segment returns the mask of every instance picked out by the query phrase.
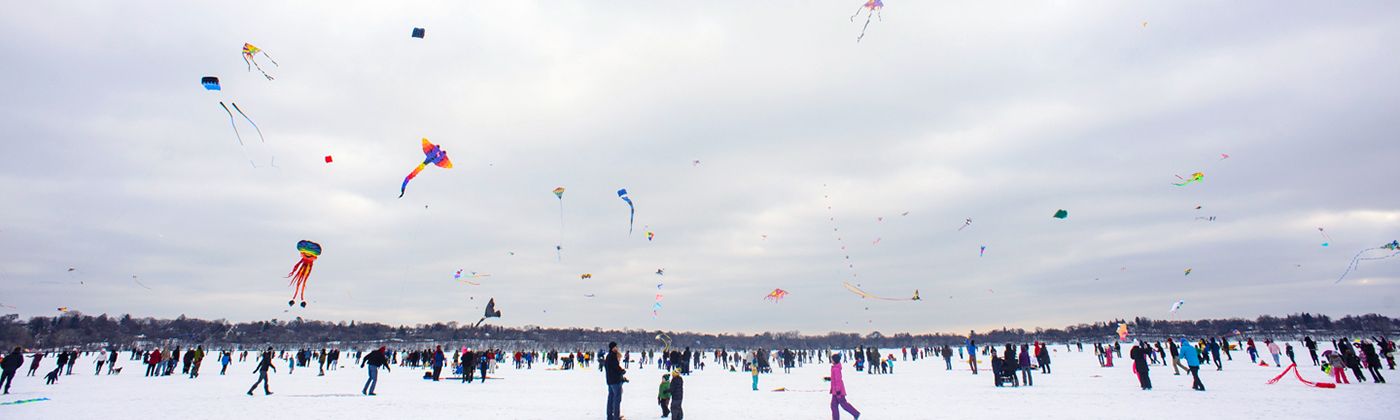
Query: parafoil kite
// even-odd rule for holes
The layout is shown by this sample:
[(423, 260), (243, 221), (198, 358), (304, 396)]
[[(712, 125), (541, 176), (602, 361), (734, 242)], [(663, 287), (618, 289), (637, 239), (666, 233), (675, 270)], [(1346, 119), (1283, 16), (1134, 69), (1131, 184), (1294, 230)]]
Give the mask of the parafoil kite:
[(1054, 213), (1053, 217), (1059, 219), (1065, 219), (1069, 216), (1067, 210), (1061, 209)]
[(445, 151), (438, 145), (431, 144), (426, 138), (422, 138), (422, 144), (423, 152), (425, 155), (424, 161), (413, 170), (403, 181), (399, 198), (402, 198), (406, 190), (407, 184), (414, 178), (429, 164), (433, 164), (444, 169), (448, 169), (452, 168), (452, 164)]
[[(236, 110), (250, 125), (254, 127), (260, 138), (260, 142), (265, 143), (265, 138), (261, 132), (260, 127), (245, 114), (237, 104), (231, 101), (227, 104), (223, 101), (219, 101), (219, 105), (225, 110), (238, 142), (241, 147), (245, 145), (237, 128), (235, 119), (231, 113)], [(209, 76), (201, 78), (201, 83), (207, 91), (217, 91), (221, 93), (222, 89), (217, 77)], [(254, 168), (258, 167), (252, 158), (248, 157), (248, 153), (245, 148), (243, 152), (245, 156)], [(234, 109), (230, 110), (229, 105)]]
[(645, 234), (647, 238), (648, 241), (652, 241), (653, 240), (655, 235), (653, 231), (647, 231)]
[(770, 300), (776, 303), (786, 297), (790, 293), (780, 288), (775, 288), (775, 289), (766, 296), (765, 295), (765, 300)]
[(1204, 176), (1203, 172), (1197, 172), (1193, 173), (1189, 179), (1177, 177), (1183, 179), (1183, 182), (1179, 183), (1172, 184), (1178, 186), (1184, 186), (1196, 182), (1202, 182)]
[(256, 55), (260, 53), (276, 66), (280, 67), (265, 51), (249, 43), (245, 43), (242, 50), (243, 57), (248, 67), (248, 71), (251, 71), (255, 67), (269, 80), (273, 80), (274, 78), (265, 72), (256, 61)]
[(873, 15), (878, 17), (882, 22), (882, 16), (880, 13), (883, 7), (883, 3), (882, 0), (867, 0), (861, 7), (856, 10), (858, 11), (849, 18), (853, 22), (862, 10), (867, 11), (867, 19), (857, 39), (859, 43), (863, 37)]
[(497, 318), (501, 317), (502, 313), (501, 311), (495, 309), (494, 298), (491, 298), (485, 308), (484, 315), (475, 325), (475, 327), (479, 327), (486, 319), (491, 318)]
[(632, 233), (635, 216), (635, 209), (633, 201), (629, 198), (626, 188), (617, 190), (617, 195), (628, 204), (629, 208), (629, 235)]
[(301, 306), (305, 308), (306, 304), (304, 292), (308, 278), (312, 270), (314, 263), (321, 253), (322, 249), (318, 243), (306, 240), (302, 240), (297, 243), (297, 249), (301, 257), (287, 277), (292, 278), (292, 282), (288, 285), (294, 287), (294, 292), (287, 305), (292, 306), (296, 303), (297, 296), (301, 297)]
[(843, 282), (843, 286), (849, 291), (858, 295), (863, 298), (893, 301), (916, 301), (921, 300), (918, 290), (915, 291), (912, 297), (908, 298), (894, 298), (877, 296), (864, 291), (848, 282)]
[[(1347, 268), (1337, 280), (1334, 284), (1340, 283), (1350, 272), (1358, 268), (1360, 261), (1388, 259), (1393, 257), (1400, 256), (1400, 241), (1393, 241), (1378, 247), (1370, 248), (1360, 251), (1353, 259)], [(1372, 251), (1384, 251), (1381, 253), (1376, 253)], [(1369, 253), (1374, 256), (1366, 256)]]
[(63, 313), (66, 313), (70, 311), (71, 309), (68, 307), (60, 307), (56, 308), (56, 311)]
[(425, 29), (423, 28), (413, 28), (411, 33), (411, 37), (421, 39), (425, 37)]
[(206, 76), (201, 79), (201, 84), (208, 90), (219, 91), (221, 90), (221, 86), (217, 77), (211, 76)]

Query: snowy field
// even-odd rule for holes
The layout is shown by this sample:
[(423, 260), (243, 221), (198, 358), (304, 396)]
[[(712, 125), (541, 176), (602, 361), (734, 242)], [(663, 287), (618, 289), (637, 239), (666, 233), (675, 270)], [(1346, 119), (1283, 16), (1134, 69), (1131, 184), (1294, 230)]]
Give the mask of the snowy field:
[[(345, 365), (318, 378), (316, 367), (298, 369), (289, 375), (284, 361), (271, 379), (274, 396), (244, 395), (254, 381), (252, 353), (248, 362), (231, 364), (228, 376), (218, 376), (218, 365), (209, 356), (198, 380), (177, 375), (155, 378), (142, 377), (143, 368), (123, 354), (118, 363), (127, 370), (119, 376), (92, 376), (92, 357), (81, 358), (72, 376), (63, 376), (56, 385), (46, 386), (40, 376), (26, 377), (28, 359), (5, 402), (43, 397), (49, 401), (0, 406), (0, 419), (424, 419), (453, 418), (530, 419), (603, 419), (606, 390), (597, 368), (555, 372), (538, 363), (533, 370), (516, 370), (503, 365), (497, 373), (502, 379), (471, 383), (423, 381), (421, 369), (397, 368), (381, 375), (376, 397), (360, 396), (366, 370)], [(994, 388), (990, 374), (971, 375), (964, 363), (946, 372), (941, 358), (896, 363), (894, 375), (869, 375), (844, 367), (850, 402), (862, 412), (862, 419), (994, 418), (1017, 419), (1172, 418), (1195, 417), (1264, 419), (1355, 418), (1386, 418), (1400, 411), (1400, 384), (1355, 383), (1328, 390), (1306, 387), (1290, 375), (1275, 385), (1264, 384), (1283, 369), (1251, 365), (1242, 351), (1218, 373), (1213, 365), (1201, 373), (1207, 392), (1192, 391), (1189, 375), (1173, 376), (1170, 367), (1152, 366), (1153, 391), (1140, 391), (1127, 359), (1115, 359), (1116, 368), (1100, 368), (1092, 351), (1068, 352), (1061, 346), (1052, 348), (1052, 375), (1034, 374), (1034, 387)], [(830, 417), (825, 381), (829, 365), (807, 365), (784, 375), (780, 370), (760, 377), (760, 392), (751, 391), (748, 373), (722, 371), (707, 360), (707, 370), (695, 372), (686, 379), (684, 411), (691, 419), (820, 419)], [(629, 419), (653, 419), (661, 416), (654, 400), (661, 372), (653, 367), (641, 368), (633, 363), (624, 392), (623, 413)], [(1305, 349), (1299, 356), (1305, 379), (1323, 381), (1323, 372), (1311, 366)], [(1389, 380), (1400, 379), (1398, 371), (1385, 370)], [(52, 368), (52, 359), (47, 358), (41, 372)], [(790, 392), (772, 392), (783, 386)]]

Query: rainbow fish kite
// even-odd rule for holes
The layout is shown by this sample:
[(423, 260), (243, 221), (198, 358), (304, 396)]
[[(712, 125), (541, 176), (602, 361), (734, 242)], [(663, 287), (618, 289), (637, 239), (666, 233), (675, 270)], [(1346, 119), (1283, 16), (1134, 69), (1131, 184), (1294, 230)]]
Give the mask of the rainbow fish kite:
[(255, 57), (260, 52), (275, 66), (281, 67), (265, 51), (249, 43), (245, 43), (242, 50), (243, 57), (248, 67), (248, 71), (251, 71), (255, 67), (269, 80), (273, 80), (274, 78), (266, 73), (257, 63)]
[(626, 188), (617, 190), (617, 195), (629, 205), (629, 235), (633, 232), (633, 228), (635, 217), (635, 209), (633, 201), (629, 197)]
[(293, 306), (298, 296), (302, 297), (300, 305), (304, 308), (306, 305), (304, 294), (305, 287), (315, 261), (322, 252), (321, 246), (317, 243), (306, 240), (302, 240), (297, 243), (297, 249), (301, 256), (301, 258), (294, 266), (291, 272), (286, 276), (293, 279), (289, 286), (294, 286), (294, 292), (291, 299), (288, 303), (289, 306)]
[(776, 303), (781, 300), (790, 293), (780, 288), (775, 288), (775, 289), (766, 296), (765, 295), (765, 300), (770, 300)]
[(438, 145), (431, 144), (426, 138), (422, 138), (422, 144), (423, 152), (425, 155), (425, 160), (405, 178), (401, 186), (401, 193), (399, 198), (402, 198), (406, 190), (407, 184), (421, 172), (429, 163), (445, 169), (452, 169), (452, 164), (445, 151)]
[[(1175, 183), (1172, 185), (1181, 186), (1185, 186), (1194, 182), (1202, 182), (1204, 175), (1202, 172), (1193, 173), (1189, 179), (1185, 179), (1180, 183)], [(1180, 178), (1180, 176), (1177, 177)]]

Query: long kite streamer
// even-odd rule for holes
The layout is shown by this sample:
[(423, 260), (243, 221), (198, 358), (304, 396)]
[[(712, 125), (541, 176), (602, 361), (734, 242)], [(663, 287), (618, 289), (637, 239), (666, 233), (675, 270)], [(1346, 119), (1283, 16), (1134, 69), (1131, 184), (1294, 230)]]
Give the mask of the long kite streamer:
[[(1300, 369), (1297, 369), (1296, 364), (1290, 364), (1290, 366), (1277, 376), (1266, 382), (1266, 384), (1271, 385), (1276, 383), (1291, 371), (1293, 372), (1299, 381), (1306, 385), (1318, 388), (1323, 388), (1332, 389), (1336, 388), (1336, 383), (1318, 382), (1313, 382), (1302, 378), (1301, 375)], [(1332, 367), (1335, 369), (1340, 367)]]
[[(1347, 268), (1342, 274), (1333, 284), (1339, 283), (1352, 271), (1358, 268), (1360, 261), (1380, 260), (1400, 256), (1400, 241), (1393, 241), (1380, 247), (1370, 248), (1363, 250), (1357, 254)], [(1363, 257), (1367, 252), (1382, 250), (1391, 252), (1386, 255), (1382, 255), (1371, 257)]]
[(244, 145), (243, 141), (241, 140), (241, 136), (237, 130), (235, 121), (231, 111), (229, 110), (228, 106), (224, 104), (221, 100), (219, 103), (225, 110), (228, 115), (230, 122), (231, 126), (235, 132), (236, 137), (240, 146)]
[(400, 198), (402, 198), (406, 190), (407, 184), (421, 172), (429, 163), (445, 169), (452, 169), (452, 164), (445, 151), (438, 145), (431, 144), (426, 138), (422, 138), (422, 144), (423, 152), (425, 155), (424, 161), (413, 170), (402, 182)]
[(863, 298), (872, 299), (892, 301), (917, 301), (921, 300), (918, 289), (916, 289), (912, 297), (908, 298), (894, 298), (878, 296), (867, 292), (848, 282), (843, 282), (843, 286), (849, 291), (858, 295)]
[(629, 198), (627, 190), (624, 188), (617, 191), (618, 196), (628, 204), (629, 208), (629, 237), (633, 230), (634, 223), (635, 217), (635, 207), (633, 201)]
[(236, 111), (248, 121), (255, 129), (259, 135), (261, 142), (265, 143), (265, 139), (259, 128), (254, 121), (249, 118), (236, 104), (237, 103), (230, 102), (234, 109)]
[(561, 186), (554, 189), (553, 194), (558, 198), (560, 213), (560, 238), (556, 246), (557, 259), (562, 262), (562, 243), (564, 235), (564, 206), (562, 202), (562, 197), (565, 191), (565, 188)]

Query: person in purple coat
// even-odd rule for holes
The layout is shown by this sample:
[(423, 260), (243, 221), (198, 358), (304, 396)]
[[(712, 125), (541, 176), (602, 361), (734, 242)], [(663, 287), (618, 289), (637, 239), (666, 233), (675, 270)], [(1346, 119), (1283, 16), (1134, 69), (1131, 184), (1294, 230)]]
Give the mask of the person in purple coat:
[(853, 415), (858, 420), (860, 416), (860, 412), (851, 405), (846, 399), (846, 390), (842, 378), (840, 358), (840, 353), (832, 354), (831, 360), (832, 362), (830, 382), (831, 382), (830, 388), (831, 400), (830, 404), (833, 420), (840, 420), (840, 413), (838, 407)]
[(1018, 356), (1019, 365), (1022, 375), (1022, 380), (1026, 386), (1033, 386), (1032, 377), (1032, 372), (1031, 355), (1026, 344), (1022, 344), (1020, 347), (1020, 352)]

